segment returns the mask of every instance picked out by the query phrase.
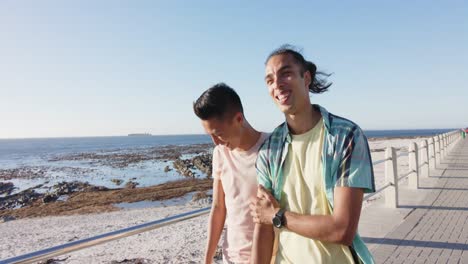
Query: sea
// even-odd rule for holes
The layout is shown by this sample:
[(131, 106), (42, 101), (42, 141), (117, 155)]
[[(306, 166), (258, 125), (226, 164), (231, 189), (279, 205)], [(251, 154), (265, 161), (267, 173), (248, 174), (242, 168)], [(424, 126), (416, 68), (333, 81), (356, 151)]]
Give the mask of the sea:
[[(5, 179), (0, 177), (0, 182), (13, 182), (17, 188), (15, 193), (41, 184), (44, 192), (56, 183), (63, 181), (81, 181), (110, 188), (119, 188), (121, 184), (116, 183), (115, 179), (120, 179), (123, 183), (133, 180), (142, 187), (185, 178), (172, 168), (172, 160), (148, 160), (122, 168), (117, 168), (96, 163), (89, 160), (54, 160), (55, 157), (84, 153), (91, 153), (110, 154), (130, 152), (137, 153), (146, 149), (172, 145), (181, 146), (205, 143), (211, 143), (211, 138), (206, 135), (160, 135), (154, 136), (146, 135), (142, 136), (87, 137), (67, 138), (41, 138), (19, 139), (0, 139), (0, 173), (25, 167), (28, 171), (43, 171), (43, 177)], [(451, 131), (455, 129), (421, 129), (417, 130), (368, 130), (364, 132), (368, 138), (397, 137), (431, 136)], [(196, 171), (196, 177), (207, 177), (203, 173)], [(172, 169), (166, 172), (166, 166)]]

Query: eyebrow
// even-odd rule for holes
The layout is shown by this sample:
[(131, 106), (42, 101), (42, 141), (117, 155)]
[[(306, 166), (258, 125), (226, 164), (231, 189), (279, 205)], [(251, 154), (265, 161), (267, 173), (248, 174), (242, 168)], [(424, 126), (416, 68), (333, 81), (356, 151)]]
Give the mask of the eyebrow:
[[(277, 71), (280, 72), (293, 68), (292, 65), (284, 65), (286, 66), (283, 66)], [(267, 74), (264, 79), (267, 80), (269, 77), (270, 79), (271, 74), (272, 73), (268, 74)]]

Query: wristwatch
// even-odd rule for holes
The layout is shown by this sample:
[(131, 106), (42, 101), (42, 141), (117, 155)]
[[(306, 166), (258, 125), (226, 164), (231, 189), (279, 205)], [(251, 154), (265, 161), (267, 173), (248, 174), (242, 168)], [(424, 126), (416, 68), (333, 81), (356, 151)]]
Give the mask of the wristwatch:
[(284, 215), (285, 213), (285, 209), (280, 209), (275, 215), (272, 220), (273, 224), (276, 228), (282, 228), (286, 223)]

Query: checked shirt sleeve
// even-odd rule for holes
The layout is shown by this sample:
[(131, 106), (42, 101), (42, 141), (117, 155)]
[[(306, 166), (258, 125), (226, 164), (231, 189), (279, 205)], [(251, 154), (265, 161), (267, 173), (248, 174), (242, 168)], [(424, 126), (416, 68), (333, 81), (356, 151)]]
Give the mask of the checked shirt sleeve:
[(336, 172), (335, 179), (337, 179), (334, 187), (344, 187), (363, 188), (365, 193), (375, 192), (375, 188), (373, 167), (367, 139), (360, 128), (357, 127), (343, 139), (340, 146), (341, 152), (336, 158), (341, 158)]

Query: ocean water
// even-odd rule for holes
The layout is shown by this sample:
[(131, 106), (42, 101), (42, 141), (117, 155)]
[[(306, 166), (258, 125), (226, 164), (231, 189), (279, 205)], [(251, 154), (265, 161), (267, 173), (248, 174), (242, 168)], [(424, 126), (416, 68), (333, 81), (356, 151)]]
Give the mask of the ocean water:
[(210, 137), (206, 135), (164, 135), (162, 136), (126, 136), (104, 137), (60, 138), (45, 138), (23, 139), (0, 139), (0, 161), (6, 159), (10, 160), (15, 159), (20, 159), (28, 157), (39, 157), (68, 154), (102, 151), (129, 149), (138, 149), (168, 145), (188, 145), (202, 143), (211, 143)]
[[(135, 181), (142, 187), (185, 178), (173, 170), (165, 173), (164, 168), (168, 166), (172, 169), (172, 160), (147, 160), (121, 168), (104, 165), (91, 160), (66, 160), (50, 161), (55, 157), (72, 154), (87, 153), (112, 154), (129, 152), (136, 153), (160, 146), (175, 145), (179, 146), (203, 143), (211, 143), (210, 137), (206, 135), (171, 135), (169, 136), (132, 136), (108, 137), (60, 138), (28, 139), (0, 139), (0, 171), (26, 167), (33, 171), (41, 170), (46, 171), (42, 177), (12, 179), (7, 181), (14, 183), (17, 188), (16, 192), (41, 184), (44, 192), (56, 183), (63, 181), (72, 181), (76, 180), (111, 188), (122, 187), (127, 181)], [(426, 129), (424, 130), (374, 130), (364, 131), (367, 137), (396, 137), (419, 136), (429, 136), (447, 132), (454, 129)], [(193, 170), (197, 177), (206, 177), (201, 171)], [(123, 181), (119, 186), (112, 179), (119, 179)], [(181, 158), (190, 158), (191, 154), (184, 154)], [(0, 182), (7, 180), (0, 178)]]
[[(173, 169), (171, 160), (147, 160), (121, 168), (117, 168), (109, 165), (104, 165), (91, 159), (67, 160), (52, 160), (57, 157), (82, 153), (93, 153), (107, 155), (126, 153), (140, 153), (160, 146), (175, 145), (179, 146), (206, 143), (211, 143), (210, 137), (206, 135), (187, 135), (171, 136), (132, 136), (110, 137), (64, 138), (22, 139), (0, 139), (0, 171), (25, 168), (29, 171), (43, 171), (43, 177), (24, 177), (7, 180), (0, 177), (0, 181), (13, 183), (17, 188), (14, 193), (39, 185), (43, 186), (35, 189), (39, 192), (47, 192), (51, 186), (63, 181), (78, 181), (87, 182), (93, 185), (115, 188), (122, 187), (129, 181), (137, 182), (139, 187), (144, 187), (185, 178)], [(199, 171), (193, 170), (197, 177), (205, 177), (206, 175)], [(191, 158), (191, 154), (184, 154), (181, 158)], [(121, 184), (114, 182), (115, 178), (121, 180)], [(164, 171), (165, 167), (172, 168), (169, 172)]]

